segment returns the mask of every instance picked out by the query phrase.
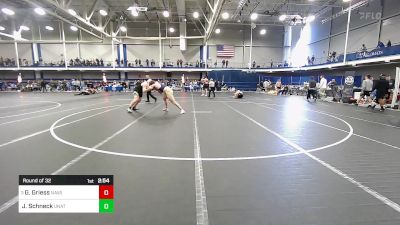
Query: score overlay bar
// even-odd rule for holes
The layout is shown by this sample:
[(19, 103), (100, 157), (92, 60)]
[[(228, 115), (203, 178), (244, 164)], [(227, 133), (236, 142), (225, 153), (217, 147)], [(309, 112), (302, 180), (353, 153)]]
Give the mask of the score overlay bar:
[(19, 212), (22, 213), (113, 213), (114, 209), (114, 190), (113, 175), (31, 175), (19, 175)]

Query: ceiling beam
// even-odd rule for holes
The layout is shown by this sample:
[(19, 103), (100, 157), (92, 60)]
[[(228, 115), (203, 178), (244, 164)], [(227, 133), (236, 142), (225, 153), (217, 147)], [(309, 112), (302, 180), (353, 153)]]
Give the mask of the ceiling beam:
[(186, 15), (186, 7), (185, 0), (175, 0), (177, 8), (177, 13), (179, 18), (187, 16)]
[(97, 8), (99, 1), (100, 0), (95, 0), (90, 8), (89, 13), (88, 11), (87, 15), (85, 15), (87, 21), (90, 21), (94, 13)]
[[(192, 23), (194, 24), (196, 28), (202, 36), (203, 35), (203, 31), (202, 33), (201, 28), (200, 30), (198, 26), (197, 25), (196, 20), (195, 22), (193, 18), (191, 18)], [(204, 31), (205, 33), (205, 28), (203, 25)], [(201, 22), (200, 24), (202, 25)]]
[[(187, 33), (187, 29), (186, 20), (187, 22), (186, 15), (186, 7), (185, 0), (174, 0), (176, 1), (177, 9), (179, 24), (179, 31), (180, 37), (186, 37)], [(180, 50), (186, 50), (187, 46), (187, 40), (185, 39), (181, 39), (180, 42)]]
[(214, 12), (215, 14), (215, 10), (210, 3), (209, 0), (206, 0), (207, 4), (211, 10), (213, 14)]
[(69, 8), (70, 4), (71, 4), (72, 0), (63, 0), (63, 2), (62, 6), (65, 8)]
[(141, 37), (123, 36), (118, 36), (114, 38), (123, 39), (140, 40), (152, 40), (156, 41), (160, 40), (160, 38), (163, 40), (178, 39), (202, 39), (206, 36), (193, 36), (179, 37), (157, 37)]
[[(48, 3), (55, 7), (62, 12), (72, 17), (73, 17), (81, 22), (87, 26), (88, 26), (103, 34), (107, 37), (111, 37), (112, 36), (97, 26), (91, 23), (85, 19), (78, 15), (73, 15), (69, 14), (68, 9), (62, 7), (55, 2), (51, 0), (41, 0)], [(27, 0), (23, 0), (23, 1), (30, 2), (32, 1)]]
[(18, 41), (26, 41), (28, 40), (20, 37), (17, 37), (14, 35), (9, 34), (1, 32), (0, 31), (0, 36), (3, 36), (8, 37), (13, 39), (13, 41), (11, 42)]
[(209, 22), (209, 21), (205, 13), (200, 5), (198, 1), (196, 1), (197, 6), (200, 10), (205, 19), (208, 24)]
[[(46, 9), (48, 8), (43, 8), (43, 9), (47, 14), (57, 18), (69, 24), (77, 27), (83, 31), (84, 31), (89, 34), (90, 34), (95, 37), (102, 40), (103, 38), (100, 36), (92, 32), (81, 26), (76, 23), (69, 21), (71, 20), (66, 19), (58, 14), (52, 10)], [(35, 7), (40, 7), (39, 5), (30, 0), (21, 0), (34, 6)]]
[(224, 5), (225, 0), (216, 0), (215, 4), (214, 5), (213, 12), (210, 19), (209, 20), (210, 22), (207, 27), (206, 34), (206, 35), (203, 41), (205, 43), (208, 41), (211, 36), (212, 32), (214, 31), (215, 27), (220, 15), (220, 13), (222, 9), (223, 3)]

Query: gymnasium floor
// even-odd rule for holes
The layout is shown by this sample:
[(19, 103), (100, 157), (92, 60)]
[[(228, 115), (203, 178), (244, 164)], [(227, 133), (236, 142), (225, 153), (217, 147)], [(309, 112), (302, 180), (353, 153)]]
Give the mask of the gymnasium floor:
[[(130, 114), (126, 113), (126, 105), (132, 95), (128, 93), (103, 93), (91, 96), (74, 96), (70, 93), (0, 93), (0, 225), (103, 225), (107, 224), (172, 225), (208, 224), (213, 225), (391, 225), (400, 224), (400, 118), (400, 112), (390, 111), (383, 113), (346, 105), (322, 102), (309, 103), (302, 97), (276, 97), (253, 93), (245, 93), (245, 98), (240, 100), (232, 99), (230, 94), (218, 94), (218, 98), (210, 100), (195, 93), (176, 93), (177, 99), (188, 113), (180, 116), (177, 109), (171, 106), (168, 114), (162, 111), (162, 98), (155, 104), (141, 104), (138, 112)], [(19, 174), (91, 174), (114, 175), (115, 199), (115, 213), (109, 214), (18, 214), (17, 192)]]

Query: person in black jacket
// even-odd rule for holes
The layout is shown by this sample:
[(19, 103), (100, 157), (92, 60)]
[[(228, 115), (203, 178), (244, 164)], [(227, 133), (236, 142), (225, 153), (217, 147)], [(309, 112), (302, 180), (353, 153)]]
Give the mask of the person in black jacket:
[(42, 80), (40, 83), (41, 87), (41, 91), (44, 92), (48, 91), (46, 89), (46, 83), (47, 85), (46, 81)]
[[(390, 86), (388, 81), (387, 80), (385, 75), (381, 74), (379, 77), (379, 80), (377, 80), (374, 86), (373, 91), (376, 90), (376, 100), (379, 104), (381, 108), (380, 110), (382, 113), (385, 109), (384, 107), (386, 104), (386, 96), (389, 92)], [(376, 104), (375, 104), (372, 106), (373, 110), (376, 106)]]
[(333, 99), (332, 100), (333, 102), (337, 102), (336, 95), (337, 97), (338, 88), (337, 83), (335, 79), (332, 79), (328, 84), (328, 85), (331, 89), (332, 91), (332, 95)]
[(313, 77), (311, 77), (309, 83), (308, 91), (307, 96), (307, 100), (308, 102), (312, 95), (314, 99), (315, 102), (317, 98), (317, 87), (316, 89), (317, 83)]

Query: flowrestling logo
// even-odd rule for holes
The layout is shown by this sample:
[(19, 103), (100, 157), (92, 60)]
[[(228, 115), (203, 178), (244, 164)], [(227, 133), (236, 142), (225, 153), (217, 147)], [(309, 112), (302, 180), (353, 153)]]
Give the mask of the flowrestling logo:
[(359, 12), (360, 18), (360, 20), (378, 20), (382, 18), (382, 13), (380, 12)]

